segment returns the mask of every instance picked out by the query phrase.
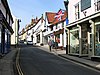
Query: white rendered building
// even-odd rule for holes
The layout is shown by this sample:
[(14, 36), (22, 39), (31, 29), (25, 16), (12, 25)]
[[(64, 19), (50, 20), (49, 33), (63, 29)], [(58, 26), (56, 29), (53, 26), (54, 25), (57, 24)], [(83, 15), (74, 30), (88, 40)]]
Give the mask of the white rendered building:
[(90, 58), (93, 57), (100, 57), (100, 0), (69, 0), (68, 9), (68, 16), (69, 22), (68, 26), (66, 26), (68, 33), (67, 31), (68, 35), (68, 53), (70, 54), (82, 56), (89, 56)]
[[(54, 40), (54, 42), (58, 42), (58, 46), (59, 48), (61, 47), (62, 49), (63, 47), (66, 48), (67, 40), (66, 37), (68, 37), (66, 36), (66, 30), (65, 29), (66, 29), (66, 18), (67, 18), (67, 12), (64, 10), (61, 9), (56, 14), (55, 12), (46, 12), (46, 24), (45, 25), (46, 25), (46, 31), (44, 36), (45, 36), (45, 38), (49, 41), (49, 39), (51, 39)], [(61, 12), (61, 13), (60, 13)], [(60, 14), (59, 13), (60, 13)]]
[(43, 39), (44, 39), (43, 33), (45, 29), (45, 25), (44, 27), (45, 23), (44, 25), (45, 21), (43, 18), (43, 14), (42, 17), (38, 19), (36, 23), (35, 24), (32, 29), (33, 31), (33, 43), (40, 46), (41, 45), (45, 44), (44, 43)]
[(13, 22), (12, 27), (12, 28), (14, 32), (11, 36), (11, 45), (17, 45), (18, 44), (19, 34), (18, 35), (19, 31), (19, 19), (18, 19), (13, 15), (14, 24)]

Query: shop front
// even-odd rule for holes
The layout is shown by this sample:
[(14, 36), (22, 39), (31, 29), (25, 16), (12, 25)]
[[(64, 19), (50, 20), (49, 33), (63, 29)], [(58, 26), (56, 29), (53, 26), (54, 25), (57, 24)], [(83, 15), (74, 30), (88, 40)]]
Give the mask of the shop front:
[(79, 27), (78, 29), (77, 25), (73, 27), (70, 27), (69, 30), (69, 35), (68, 33), (69, 37), (69, 41), (68, 39), (69, 43), (69, 54), (75, 55), (79, 55)]
[(9, 24), (11, 23), (8, 23), (2, 12), (0, 10), (0, 54), (5, 54), (9, 52), (10, 44), (10, 36), (13, 32), (14, 34), (13, 30)]
[(67, 28), (68, 40), (68, 54), (74, 55), (85, 56), (89, 57), (90, 59), (95, 58), (96, 60), (96, 58), (100, 59), (100, 14), (99, 16), (94, 14), (94, 15), (91, 16), (87, 18), (81, 20), (69, 25), (70, 26), (65, 27)]
[(75, 25), (68, 27), (67, 26), (68, 34), (68, 47), (69, 45), (68, 50), (69, 54), (73, 55), (84, 56), (88, 56), (89, 50), (89, 46), (88, 42), (90, 38), (89, 38), (88, 34), (90, 33), (90, 29), (91, 30), (89, 21), (85, 21), (83, 22), (82, 22), (78, 24), (78, 23)]
[(54, 35), (54, 41), (57, 42), (59, 47), (64, 47), (64, 34), (63, 36), (64, 32), (64, 29), (60, 29), (60, 30), (53, 33)]
[(96, 17), (95, 24), (95, 36), (94, 34), (95, 38), (95, 45), (94, 56), (96, 56), (100, 57), (100, 17), (98, 17), (97, 19)]
[(81, 23), (81, 45), (82, 43), (81, 50), (81, 56), (88, 56), (89, 52), (89, 41), (91, 37), (89, 37), (89, 35), (91, 32), (91, 30), (89, 20), (86, 21)]
[(100, 56), (100, 24), (99, 24), (95, 26), (95, 35), (96, 33), (95, 38), (95, 53), (94, 51), (95, 56)]
[(2, 45), (1, 44), (2, 44), (1, 40), (2, 38), (1, 33), (2, 35), (1, 28), (2, 30), (2, 25), (0, 24), (0, 55), (2, 52)]
[(97, 60), (98, 61), (99, 60), (100, 62), (100, 16), (96, 17), (91, 20), (90, 19), (91, 27), (90, 40), (90, 48), (89, 57), (93, 60)]

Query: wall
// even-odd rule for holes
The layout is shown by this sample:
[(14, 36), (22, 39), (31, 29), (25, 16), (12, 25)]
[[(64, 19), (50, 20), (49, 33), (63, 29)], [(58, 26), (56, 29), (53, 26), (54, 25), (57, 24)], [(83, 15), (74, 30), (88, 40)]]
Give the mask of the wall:
[(14, 45), (18, 43), (18, 19), (13, 15), (14, 24), (13, 22), (12, 27), (12, 28), (14, 32), (11, 36), (11, 45)]
[[(81, 0), (69, 0), (68, 11), (69, 24), (78, 20), (75, 20), (75, 6), (79, 1), (79, 5), (80, 19), (81, 19), (91, 15), (95, 13), (95, 11), (94, 7), (95, 9), (94, 0), (91, 0), (91, 7), (81, 12)], [(84, 12), (86, 12), (86, 16), (85, 17)]]

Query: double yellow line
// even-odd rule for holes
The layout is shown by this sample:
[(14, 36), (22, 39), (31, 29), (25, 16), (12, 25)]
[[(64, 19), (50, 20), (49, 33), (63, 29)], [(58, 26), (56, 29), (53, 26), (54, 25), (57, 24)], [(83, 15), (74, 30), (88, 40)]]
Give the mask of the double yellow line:
[(16, 67), (19, 75), (24, 75), (19, 64), (19, 58), (20, 52), (20, 48), (19, 48), (17, 53), (16, 60)]

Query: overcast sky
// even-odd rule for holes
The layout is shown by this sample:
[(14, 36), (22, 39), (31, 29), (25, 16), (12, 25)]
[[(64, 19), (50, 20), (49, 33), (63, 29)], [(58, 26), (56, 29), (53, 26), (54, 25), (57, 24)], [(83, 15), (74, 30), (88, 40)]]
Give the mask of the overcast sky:
[(42, 14), (49, 11), (50, 12), (58, 12), (59, 9), (62, 8), (60, 9), (65, 9), (63, 1), (65, 0), (7, 0), (11, 11), (13, 15), (20, 19), (21, 19), (20, 28), (21, 31), (23, 27), (24, 29), (27, 23), (28, 25), (33, 17), (34, 19), (36, 16), (40, 18)]

